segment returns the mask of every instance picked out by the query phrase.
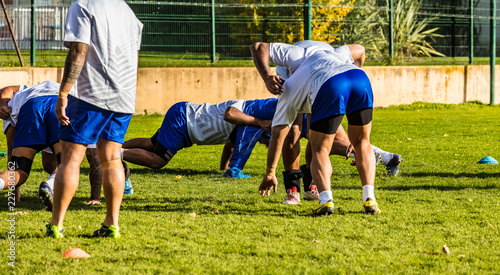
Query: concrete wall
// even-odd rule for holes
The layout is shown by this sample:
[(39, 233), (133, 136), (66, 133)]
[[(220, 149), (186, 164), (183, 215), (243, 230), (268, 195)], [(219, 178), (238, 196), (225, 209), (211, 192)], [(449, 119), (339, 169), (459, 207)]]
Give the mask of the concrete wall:
[[(272, 96), (267, 91), (255, 68), (140, 68), (138, 74), (136, 110), (139, 114), (145, 111), (163, 113), (176, 102), (187, 101), (198, 103), (210, 102), (214, 103), (232, 99), (247, 99), (266, 98)], [(375, 101), (375, 107), (385, 107), (391, 105), (407, 104), (417, 101), (440, 103), (459, 103), (467, 101), (478, 100), (485, 103), (490, 103), (489, 79), (489, 66), (469, 65), (471, 66), (430, 66), (364, 67), (372, 83)], [(23, 84), (32, 85), (48, 80), (60, 81), (63, 73), (63, 68), (0, 68), (0, 87)], [(500, 66), (496, 66), (496, 103), (500, 102)]]

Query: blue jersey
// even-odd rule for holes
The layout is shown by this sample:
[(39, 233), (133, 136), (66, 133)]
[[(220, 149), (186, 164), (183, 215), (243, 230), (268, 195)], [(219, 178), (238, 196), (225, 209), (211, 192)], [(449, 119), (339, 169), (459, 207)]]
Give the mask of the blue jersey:
[(263, 99), (251, 100), (245, 102), (243, 110), (243, 113), (247, 114), (247, 115), (255, 117), (262, 120), (272, 120), (275, 112), (278, 101), (278, 98), (271, 98), (267, 99)]

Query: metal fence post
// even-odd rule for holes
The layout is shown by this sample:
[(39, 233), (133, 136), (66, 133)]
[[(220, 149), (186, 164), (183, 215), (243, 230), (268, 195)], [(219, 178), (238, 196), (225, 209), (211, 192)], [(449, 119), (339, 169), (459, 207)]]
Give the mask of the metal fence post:
[(496, 0), (490, 0), (490, 10), (491, 14), (490, 25), (490, 103), (491, 105), (495, 104), (495, 75), (496, 53)]
[(469, 64), (473, 64), (474, 54), (474, 0), (470, 0), (470, 37), (469, 56)]
[(216, 38), (215, 19), (215, 0), (211, 0), (211, 62), (214, 63), (216, 62)]
[(36, 6), (36, 0), (31, 0), (32, 7), (31, 8), (32, 29), (31, 30), (31, 66), (34, 67), (35, 67), (36, 63), (36, 59), (35, 55), (36, 49), (36, 14), (35, 10)]
[(312, 0), (304, 0), (304, 40), (311, 40), (311, 35), (312, 29), (311, 25), (312, 15)]
[(389, 45), (390, 57), (391, 63), (394, 59), (394, 5), (393, 0), (390, 0), (389, 3)]

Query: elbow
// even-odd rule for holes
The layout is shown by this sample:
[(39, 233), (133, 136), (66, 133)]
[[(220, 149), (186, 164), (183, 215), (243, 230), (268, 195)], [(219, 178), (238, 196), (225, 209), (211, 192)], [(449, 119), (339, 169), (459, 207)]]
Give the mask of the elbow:
[(223, 118), (225, 121), (230, 122), (231, 122), (233, 115), (233, 111), (234, 107), (228, 107), (225, 112)]
[(250, 46), (250, 50), (252, 54), (253, 54), (267, 50), (268, 50), (269, 46), (268, 45), (270, 44), (263, 42), (256, 42)]
[(257, 42), (255, 43), (250, 46), (250, 50), (253, 52), (256, 52), (260, 47), (262, 43), (263, 42)]

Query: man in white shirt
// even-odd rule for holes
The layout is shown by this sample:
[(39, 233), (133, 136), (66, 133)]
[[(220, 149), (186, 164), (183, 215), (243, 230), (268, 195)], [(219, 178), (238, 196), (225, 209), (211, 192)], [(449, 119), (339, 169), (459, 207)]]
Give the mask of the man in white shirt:
[(59, 133), (62, 149), (62, 160), (55, 180), (54, 201), (51, 223), (47, 225), (46, 237), (62, 238), (64, 233), (63, 224), (64, 215), (78, 186), (80, 161), (84, 158), (87, 145), (96, 143), (103, 172), (103, 186), (106, 203), (106, 216), (100, 229), (94, 231), (94, 236), (120, 238), (118, 223), (119, 210), (122, 200), (125, 180), (121, 160), (120, 152), (131, 117), (135, 110), (135, 99), (137, 79), (138, 55), (141, 41), (142, 25), (128, 5), (122, 0), (76, 0), (69, 9), (66, 21), (64, 43), (69, 49), (56, 107), (57, 117), (61, 124)]
[[(283, 159), (296, 158), (294, 161), (287, 161), (293, 165), (284, 169), (289, 169), (284, 172), (284, 181), (287, 197), (283, 203), (290, 204), (296, 204), (300, 203), (300, 193), (294, 190), (300, 190), (299, 181), (287, 180), (286, 173), (291, 173), (297, 175), (294, 177), (302, 177), (304, 184), (304, 198), (310, 200), (319, 200), (319, 194), (310, 188), (315, 186), (313, 183), (310, 171), (311, 154), (310, 149), (310, 144), (309, 142), (305, 154), (306, 164), (300, 166), (300, 171), (295, 169), (299, 166), (300, 154), (300, 146), (289, 145), (292, 149), (296, 149), (296, 152), (289, 152), (292, 150), (283, 150)], [(364, 63), (365, 57), (365, 51), (363, 46), (356, 44), (351, 44), (338, 48), (334, 48), (325, 42), (309, 40), (305, 40), (294, 44), (303, 48), (312, 48), (317, 50), (318, 47), (324, 50), (336, 53), (339, 58), (343, 63), (350, 64), (354, 64), (360, 68)], [(399, 169), (402, 158), (399, 154), (387, 152), (373, 145), (372, 146), (376, 156), (377, 164), (382, 163), (385, 167), (387, 171), (386, 176), (395, 176), (399, 173)], [(338, 154), (354, 158), (354, 153), (348, 151), (353, 149), (350, 144), (347, 134), (342, 125), (339, 125), (335, 137), (335, 141), (332, 150)], [(282, 66), (276, 66), (276, 73), (282, 82), (286, 81), (293, 73), (290, 68)], [(338, 151), (340, 142), (347, 146), (349, 150), (342, 152)], [(291, 132), (297, 129), (297, 127), (292, 127)]]
[[(259, 188), (260, 195), (270, 194), (271, 189), (276, 190), (277, 182), (275, 174), (276, 167), (285, 138), (298, 113), (302, 112), (311, 114), (309, 139), (312, 151), (311, 173), (320, 193), (320, 203), (312, 212), (316, 215), (328, 215), (333, 213), (333, 201), (330, 181), (332, 170), (329, 155), (334, 138), (343, 116), (347, 113), (349, 125), (349, 137), (353, 146), (357, 153), (357, 159), (356, 163), (363, 186), (363, 200), (365, 212), (371, 214), (376, 214), (380, 212), (374, 196), (373, 188), (375, 169), (375, 159), (369, 140), (371, 128), (373, 101), (373, 95), (370, 82), (364, 71), (352, 64), (352, 57), (335, 51), (326, 50), (322, 47), (313, 47), (303, 48), (299, 46), (277, 43), (268, 44), (259, 42), (252, 45), (251, 49), (254, 62), (269, 91), (274, 94), (281, 94), (273, 121), (272, 136), (271, 143), (269, 147), (266, 174)], [(269, 61), (279, 66), (283, 66), (289, 69), (292, 75), (283, 85), (278, 76), (270, 74)]]

